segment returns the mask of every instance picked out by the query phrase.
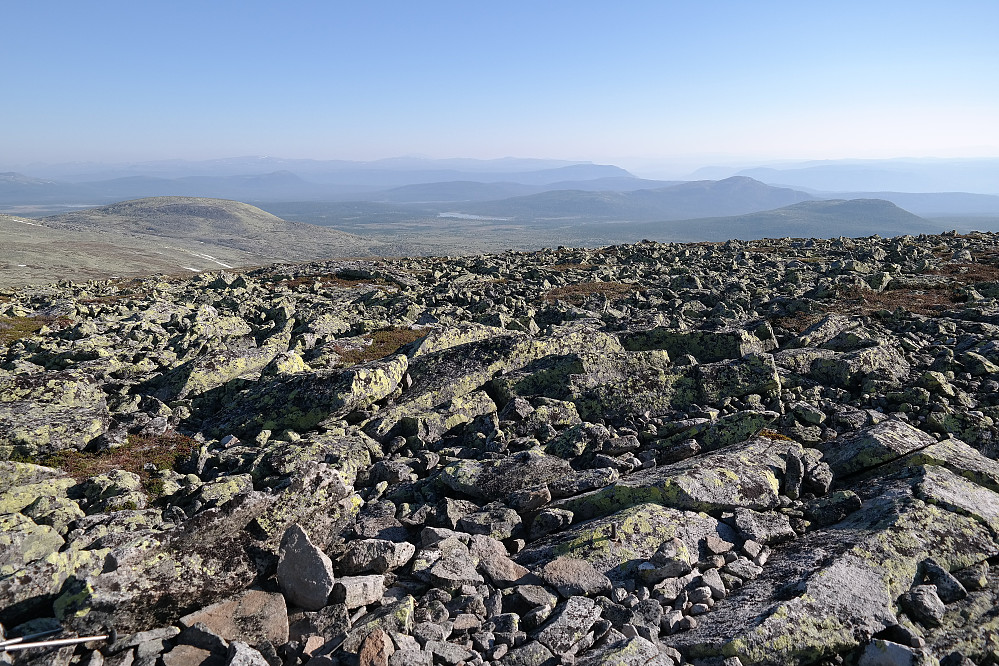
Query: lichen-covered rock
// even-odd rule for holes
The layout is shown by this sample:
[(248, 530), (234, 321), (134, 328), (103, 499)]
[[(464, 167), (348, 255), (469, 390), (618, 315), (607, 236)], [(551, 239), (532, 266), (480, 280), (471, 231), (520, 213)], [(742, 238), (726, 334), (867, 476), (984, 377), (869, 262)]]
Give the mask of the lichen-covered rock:
[(781, 381), (772, 356), (768, 354), (749, 354), (737, 360), (696, 366), (700, 388), (699, 397), (702, 401), (714, 403), (729, 397), (738, 397), (754, 394), (769, 398), (779, 394), (781, 387)]
[(692, 562), (699, 561), (707, 536), (717, 536), (730, 541), (735, 540), (735, 533), (730, 527), (705, 514), (678, 510), (654, 504), (640, 504), (599, 519), (586, 522), (545, 538), (531, 545), (517, 555), (516, 560), (526, 566), (539, 566), (561, 556), (586, 561), (613, 581), (622, 582), (635, 575), (640, 563), (650, 561), (662, 543), (676, 538), (684, 545), (683, 553)]
[(557, 506), (571, 510), (576, 515), (588, 518), (606, 515), (614, 511), (638, 504), (652, 502), (679, 509), (697, 511), (717, 511), (741, 506), (762, 511), (778, 507), (780, 486), (786, 467), (785, 455), (790, 449), (801, 454), (801, 447), (795, 442), (757, 438), (730, 446), (700, 457), (633, 474), (603, 489), (559, 502)]
[[(5, 463), (10, 466), (18, 465), (20, 469), (7, 469), (12, 472), (8, 486), (0, 495), (0, 514), (20, 512), (42, 498), (59, 498), (66, 497), (68, 490), (77, 485), (77, 481), (70, 477), (58, 475), (57, 471), (50, 468), (19, 463)], [(36, 474), (31, 470), (26, 468), (34, 468), (47, 471)], [(16, 482), (18, 478), (23, 479), (23, 483)], [(0, 469), (0, 474), (8, 470)]]
[(510, 493), (558, 479), (573, 472), (568, 463), (557, 457), (548, 455), (536, 450), (529, 450), (503, 458), (488, 461), (462, 460), (447, 465), (442, 471), (440, 479), (452, 489), (474, 498), (486, 501), (498, 500), (505, 497)]
[(816, 532), (801, 539), (768, 563), (763, 575), (732, 594), (726, 602), (689, 633), (678, 636), (678, 646), (690, 656), (737, 656), (745, 664), (794, 664), (853, 649), (875, 633), (897, 623), (895, 600), (910, 587), (922, 560), (929, 556), (956, 568), (988, 558), (999, 549), (986, 528), (973, 519), (941, 509), (913, 497), (911, 481), (901, 479), (882, 482), (865, 501), (864, 507), (830, 530)]
[(493, 381), (490, 386), (503, 403), (517, 396), (537, 396), (573, 402), (583, 419), (593, 419), (602, 414), (625, 414), (648, 410), (657, 414), (667, 412), (671, 407), (687, 405), (697, 399), (697, 381), (688, 370), (677, 368), (672, 364), (667, 353), (662, 351), (615, 352), (577, 351), (563, 356), (547, 356)]
[(109, 473), (92, 477), (83, 485), (83, 492), (91, 512), (103, 512), (127, 509), (133, 510), (146, 508), (148, 501), (147, 495), (143, 492), (141, 478), (135, 473), (121, 470), (114, 470)]
[[(0, 460), (0, 492), (5, 498), (8, 492), (17, 488), (55, 479), (69, 480), (62, 471), (51, 467), (27, 463), (4, 460)], [(10, 508), (6, 505), (0, 505), (0, 512), (4, 513), (15, 512), (18, 508)]]
[(659, 648), (655, 643), (640, 636), (635, 636), (629, 639), (610, 641), (596, 648), (581, 659), (575, 662), (579, 666), (672, 666), (675, 662), (668, 656), (661, 653)]
[(95, 548), (91, 550), (81, 550), (73, 547), (53, 553), (36, 560), (7, 576), (0, 576), (0, 597), (6, 601), (0, 611), (0, 620), (8, 625), (16, 624), (19, 618), (36, 616), (51, 612), (53, 602), (61, 592), (65, 583), (71, 579), (83, 579), (100, 573), (110, 552), (109, 548)]
[(861, 387), (865, 380), (874, 379), (882, 386), (895, 386), (908, 375), (910, 368), (909, 364), (898, 350), (892, 344), (881, 344), (875, 346), (816, 359), (811, 365), (809, 377), (818, 381), (841, 387)]
[(259, 347), (251, 343), (207, 352), (173, 369), (162, 380), (162, 386), (156, 394), (163, 400), (174, 400), (200, 395), (208, 391), (222, 386), (240, 376), (260, 372), (271, 363), (277, 355), (287, 349), (288, 336), (284, 336), (283, 344), (270, 343)]
[(689, 354), (702, 363), (712, 363), (720, 361), (740, 358), (746, 355), (768, 352), (776, 346), (772, 331), (767, 323), (762, 323), (755, 332), (741, 328), (713, 331), (678, 331), (663, 327), (633, 333), (622, 336), (623, 345), (628, 351), (659, 349), (666, 350), (673, 359)]
[(555, 654), (566, 655), (574, 655), (579, 649), (580, 644), (592, 626), (600, 617), (602, 610), (593, 600), (583, 596), (571, 596), (564, 604), (557, 608), (553, 615), (537, 634), (537, 640)]
[(409, 371), (413, 379), (413, 384), (401, 402), (409, 410), (426, 410), (443, 404), (459, 395), (469, 393), (482, 387), (499, 373), (508, 373), (519, 369), (540, 358), (568, 354), (582, 348), (605, 353), (623, 350), (616, 337), (590, 328), (567, 326), (556, 330), (550, 336), (535, 339), (523, 335), (494, 337), (451, 347), (414, 358)]
[(393, 394), (407, 370), (408, 360), (404, 355), (396, 355), (386, 359), (372, 362), (340, 371), (319, 371), (275, 378), (250, 388), (222, 411), (211, 430), (221, 436), (231, 433), (239, 435), (254, 435), (262, 430), (292, 429), (298, 431), (309, 431), (327, 419), (337, 419)]
[[(468, 256), (323, 261), (200, 275), (66, 283), (0, 292), (0, 458), (64, 465), (67, 471), (0, 459), (1, 540), (0, 623), (33, 631), (57, 616), (69, 631), (136, 633), (104, 653), (111, 666), (130, 661), (331, 664), (352, 661), (393, 665), (478, 663), (552, 665), (558, 662), (725, 666), (855, 663), (993, 663), (999, 653), (998, 586), (988, 564), (999, 554), (999, 313), (994, 234), (972, 233), (900, 238), (776, 239), (686, 245), (655, 243)], [(280, 585), (306, 569), (281, 556), (281, 540), (297, 523), (315, 543), (299, 550), (340, 586), (324, 586), (290, 626)], [(221, 625), (177, 629), (189, 612)], [(58, 660), (101, 661), (70, 647)]]
[(0, 375), (0, 456), (7, 458), (14, 452), (29, 456), (40, 456), (64, 449), (80, 450), (93, 440), (106, 432), (110, 424), (110, 416), (105, 395), (95, 381), (84, 375), (67, 371), (60, 373), (42, 373), (7, 376)]
[(308, 469), (315, 465), (316, 461), (322, 460), (340, 475), (343, 483), (347, 486), (353, 486), (359, 474), (367, 471), (372, 465), (373, 457), (383, 456), (381, 449), (377, 443), (362, 432), (353, 431), (345, 435), (340, 435), (333, 433), (315, 433), (306, 439), (290, 442), (277, 442), (269, 445), (266, 453), (261, 457), (267, 472), (282, 476), (289, 476)]
[(843, 437), (839, 437), (822, 445), (823, 459), (832, 469), (836, 476), (843, 476), (860, 472), (892, 461), (922, 448), (936, 444), (936, 440), (931, 436), (905, 423), (889, 420)]
[(54, 553), (64, 544), (64, 540), (55, 529), (47, 525), (38, 525), (28, 517), (20, 514), (0, 515), (0, 576), (8, 576), (22, 569), (28, 564)]
[(365, 638), (377, 628), (390, 633), (410, 634), (414, 621), (415, 599), (408, 595), (399, 601), (385, 605), (375, 611), (364, 616), (348, 633), (342, 645), (342, 649), (347, 653), (358, 654)]

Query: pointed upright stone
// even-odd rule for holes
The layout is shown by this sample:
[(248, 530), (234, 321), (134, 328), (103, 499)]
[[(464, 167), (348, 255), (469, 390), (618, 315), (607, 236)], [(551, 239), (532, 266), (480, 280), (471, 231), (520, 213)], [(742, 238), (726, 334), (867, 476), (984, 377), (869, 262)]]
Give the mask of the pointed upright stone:
[(286, 530), (281, 542), (277, 576), (281, 590), (289, 603), (308, 611), (319, 610), (326, 605), (334, 584), (333, 566), (329, 557), (313, 544), (300, 525), (294, 524)]

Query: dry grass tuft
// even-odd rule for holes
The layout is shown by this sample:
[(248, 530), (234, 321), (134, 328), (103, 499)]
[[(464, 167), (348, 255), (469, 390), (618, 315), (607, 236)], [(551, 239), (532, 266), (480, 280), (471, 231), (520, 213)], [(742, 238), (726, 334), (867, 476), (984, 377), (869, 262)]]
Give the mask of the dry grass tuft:
[(951, 286), (934, 289), (901, 289), (893, 290), (889, 289), (880, 293), (870, 290), (851, 288), (840, 293), (835, 302), (828, 307), (828, 311), (846, 314), (858, 314), (865, 315), (884, 310), (893, 311), (899, 309), (916, 314), (932, 316), (953, 308), (963, 302), (961, 295)]
[(775, 441), (796, 441), (792, 438), (784, 435), (772, 430), (768, 429), (764, 429), (759, 432), (759, 436)]
[(372, 332), (367, 338), (371, 340), (371, 344), (362, 348), (344, 349), (338, 353), (347, 365), (354, 365), (368, 361), (380, 359), (396, 352), (402, 347), (426, 336), (427, 331), (398, 327), (393, 327)]
[(784, 317), (776, 317), (770, 320), (772, 326), (779, 327), (800, 334), (808, 328), (822, 319), (826, 313), (816, 313), (798, 312), (792, 315)]
[(954, 263), (943, 265), (925, 272), (929, 274), (947, 276), (952, 278), (957, 282), (963, 285), (985, 282), (994, 282), (999, 281), (999, 266), (987, 263)]
[(625, 297), (637, 291), (637, 285), (615, 282), (584, 282), (569, 285), (549, 290), (544, 296), (544, 300), (551, 302), (562, 300), (577, 306), (581, 305), (589, 298), (596, 295), (605, 296), (609, 301)]
[(138, 475), (147, 491), (157, 494), (162, 491), (161, 483), (152, 477), (152, 471), (145, 466), (152, 464), (158, 470), (171, 469), (188, 457), (197, 445), (196, 440), (177, 433), (169, 432), (162, 435), (146, 437), (135, 435), (129, 435), (128, 442), (120, 447), (96, 453), (83, 452), (74, 450), (64, 450), (42, 459), (41, 464), (59, 468), (78, 480), (82, 480), (118, 469), (134, 473)]

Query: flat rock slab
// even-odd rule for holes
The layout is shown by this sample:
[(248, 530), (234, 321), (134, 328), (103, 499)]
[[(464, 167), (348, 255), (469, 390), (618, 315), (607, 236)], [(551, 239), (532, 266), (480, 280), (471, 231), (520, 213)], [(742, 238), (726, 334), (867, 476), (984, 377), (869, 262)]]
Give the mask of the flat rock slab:
[(684, 555), (695, 561), (706, 555), (706, 540), (708, 536), (716, 536), (728, 541), (734, 541), (736, 536), (732, 528), (705, 514), (677, 510), (656, 504), (648, 503), (631, 507), (606, 517), (581, 524), (532, 544), (514, 558), (527, 567), (539, 567), (558, 557), (563, 556), (587, 561), (617, 584), (634, 577), (640, 564), (651, 560), (662, 543), (675, 538), (681, 542)]
[(842, 436), (820, 445), (823, 455), (823, 459), (832, 469), (837, 478), (856, 473), (885, 464), (909, 454), (919, 449), (936, 444), (936, 439), (930, 435), (900, 421), (888, 420), (849, 435)]
[(546, 584), (556, 589), (563, 597), (590, 596), (609, 592), (613, 585), (607, 576), (597, 570), (592, 564), (585, 560), (562, 556), (548, 563), (542, 568), (540, 573)]
[(50, 526), (36, 524), (28, 517), (16, 513), (14, 514), (0, 515), (0, 576), (7, 576), (23, 568), (26, 564), (43, 558), (59, 550), (64, 543), (63, 538)]
[(440, 480), (453, 490), (486, 502), (501, 499), (513, 492), (557, 480), (574, 473), (568, 462), (558, 457), (545, 454), (537, 450), (528, 450), (496, 460), (477, 461), (473, 460), (461, 460), (448, 464), (441, 473)]
[(189, 645), (181, 644), (175, 646), (161, 657), (164, 666), (222, 666), (226, 663), (225, 659), (220, 656), (213, 656), (210, 651)]
[(999, 494), (978, 485), (958, 475), (946, 468), (931, 465), (921, 467), (922, 477), (915, 489), (915, 495), (927, 502), (953, 512), (969, 516), (990, 528), (994, 533), (999, 534)]
[(405, 565), (413, 556), (416, 550), (415, 546), (408, 542), (395, 542), (382, 539), (362, 539), (350, 542), (339, 562), (340, 569), (345, 575), (358, 574), (370, 571), (377, 573), (385, 573)]
[(380, 575), (368, 575), (366, 576), (352, 576), (339, 578), (333, 586), (332, 599), (335, 603), (342, 603), (349, 609), (357, 608), (380, 601), (385, 591), (384, 576)]
[(621, 666), (673, 666), (674, 662), (669, 657), (660, 654), (658, 645), (639, 636), (630, 639), (614, 642), (596, 648), (574, 663), (578, 666), (602, 666), (606, 664), (613, 664)]
[(209, 606), (180, 618), (179, 622), (184, 627), (190, 627), (198, 623), (203, 623), (214, 633), (229, 642), (238, 641), (255, 644), (267, 640), (276, 645), (287, 642), (289, 633), (287, 608), (284, 596), (278, 593), (270, 593), (260, 590), (248, 590), (229, 599)]
[(761, 511), (779, 507), (779, 493), (786, 469), (786, 455), (789, 450), (801, 456), (803, 448), (795, 442), (757, 437), (695, 458), (632, 474), (610, 486), (556, 503), (556, 508), (566, 508), (583, 519), (602, 516), (627, 507), (649, 502), (684, 510), (712, 512), (744, 507)]
[(900, 461), (900, 465), (908, 466), (925, 465), (935, 465), (944, 467), (977, 484), (999, 493), (999, 462), (988, 457), (959, 439), (951, 438), (930, 445), (913, 453)]

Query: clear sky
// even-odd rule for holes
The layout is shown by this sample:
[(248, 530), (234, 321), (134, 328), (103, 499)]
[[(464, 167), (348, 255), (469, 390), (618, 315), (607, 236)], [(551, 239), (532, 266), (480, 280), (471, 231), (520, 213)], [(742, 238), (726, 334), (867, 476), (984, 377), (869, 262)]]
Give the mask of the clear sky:
[(917, 157), (999, 156), (999, 3), (995, 0), (690, 1), (484, 0), (437, 1), (241, 0), (57, 0), (22, 2), (3, 2), (3, 65), (0, 69), (0, 165), (71, 161), (123, 161), (176, 158), (199, 159), (247, 155), (364, 160), (403, 155), (491, 158), (505, 156), (577, 159), (619, 163), (664, 159), (709, 163), (728, 160)]

